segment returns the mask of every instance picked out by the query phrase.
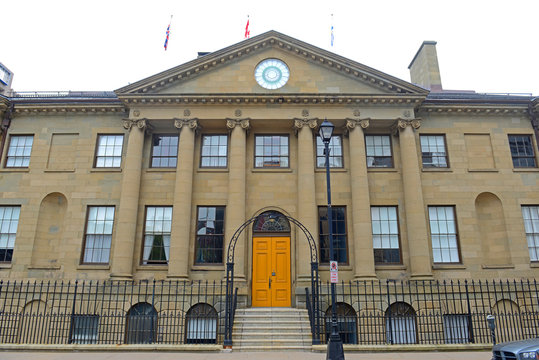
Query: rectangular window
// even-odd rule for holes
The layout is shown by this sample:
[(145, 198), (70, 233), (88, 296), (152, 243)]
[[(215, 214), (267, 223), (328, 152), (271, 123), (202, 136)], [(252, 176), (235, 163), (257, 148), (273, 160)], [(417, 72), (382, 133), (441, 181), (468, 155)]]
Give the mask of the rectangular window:
[(391, 141), (389, 135), (366, 135), (365, 138), (366, 146), (367, 166), (373, 168), (393, 168), (392, 154)]
[(11, 263), (18, 225), (20, 213), (20, 206), (0, 206), (0, 263)]
[(98, 339), (99, 319), (99, 315), (73, 315), (72, 320), (72, 326), (71, 343), (80, 344), (93, 344), (97, 343)]
[(203, 135), (202, 138), (201, 160), (200, 167), (227, 168), (227, 156), (228, 136), (224, 135)]
[(509, 135), (509, 142), (511, 154), (513, 162), (513, 166), (516, 168), (533, 168), (537, 167), (533, 145), (533, 143), (531, 135)]
[[(333, 244), (335, 259), (333, 259), (339, 263), (348, 264), (347, 247), (346, 213), (346, 208), (342, 206), (332, 206), (332, 222)], [(330, 258), (329, 227), (327, 206), (321, 206), (318, 208), (319, 218), (320, 262), (329, 264)]]
[(146, 213), (143, 255), (143, 264), (167, 264), (169, 258), (172, 217), (172, 207), (155, 207), (151, 206), (146, 208)]
[(470, 342), (469, 336), (468, 319), (469, 318), (467, 314), (443, 314), (444, 340), (446, 344), (462, 344)]
[(178, 135), (153, 135), (152, 141), (152, 145), (151, 168), (175, 168), (177, 164), (178, 146)]
[(522, 212), (524, 221), (525, 229), (529, 252), (531, 262), (539, 262), (539, 206), (522, 206)]
[(445, 135), (421, 135), (420, 138), (422, 157), (423, 168), (448, 168), (448, 160), (446, 148)]
[(98, 135), (95, 165), (96, 168), (119, 168), (121, 165), (122, 154), (123, 140), (123, 135)]
[(198, 207), (197, 224), (197, 230), (195, 250), (195, 264), (223, 264), (224, 219), (225, 207), (223, 206), (208, 207), (204, 206)]
[(371, 207), (372, 231), (375, 264), (401, 264), (399, 230), (397, 214), (397, 207), (392, 206), (388, 207)]
[(87, 222), (82, 261), (83, 264), (107, 264), (109, 261), (114, 218), (115, 208), (114, 206), (89, 206), (88, 209)]
[[(331, 137), (329, 145), (330, 152), (329, 155), (329, 164), (330, 168), (342, 168), (343, 166), (342, 141), (342, 137), (338, 135)], [(317, 145), (317, 167), (321, 168), (325, 168), (325, 153), (324, 155), (325, 146), (321, 138), (318, 136), (316, 137)]]
[(10, 139), (5, 166), (15, 168), (25, 168), (29, 166), (30, 158), (33, 142), (33, 135), (12, 135)]
[(289, 167), (289, 140), (288, 136), (278, 135), (260, 135), (255, 137), (255, 168), (285, 168)]
[(429, 219), (434, 263), (459, 263), (460, 261), (459, 257), (458, 238), (455, 214), (455, 210), (453, 206), (429, 206)]

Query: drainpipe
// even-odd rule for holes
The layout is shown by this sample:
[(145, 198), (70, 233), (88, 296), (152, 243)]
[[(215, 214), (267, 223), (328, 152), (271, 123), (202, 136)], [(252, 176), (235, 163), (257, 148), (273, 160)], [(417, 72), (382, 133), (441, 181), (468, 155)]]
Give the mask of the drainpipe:
[(0, 144), (0, 158), (1, 158), (5, 144), (7, 135), (7, 132), (9, 128), (11, 123), (13, 110), (14, 108), (14, 104), (11, 104), (5, 113), (1, 124), (0, 125), (0, 130), (2, 134), (2, 138)]

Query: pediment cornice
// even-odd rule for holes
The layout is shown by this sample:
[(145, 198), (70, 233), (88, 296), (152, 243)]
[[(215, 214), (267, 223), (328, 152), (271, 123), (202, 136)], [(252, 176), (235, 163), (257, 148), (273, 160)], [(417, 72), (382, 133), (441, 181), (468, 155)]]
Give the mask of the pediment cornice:
[(425, 95), (404, 94), (400, 95), (368, 95), (346, 94), (191, 94), (187, 95), (155, 94), (131, 94), (120, 97), (127, 107), (134, 105), (154, 106), (179, 105), (233, 105), (237, 104), (250, 105), (284, 104), (335, 105), (343, 105), (384, 106), (399, 105), (412, 106), (416, 107), (424, 101)]
[(418, 108), (418, 113), (429, 114), (460, 115), (464, 115), (468, 116), (473, 115), (479, 115), (483, 116), (487, 115), (500, 116), (504, 116), (511, 115), (518, 116), (527, 114), (528, 108), (526, 104), (423, 104)]
[(121, 98), (129, 94), (138, 94), (157, 93), (162, 89), (197, 76), (236, 61), (241, 58), (263, 51), (269, 48), (277, 48), (303, 58), (307, 61), (315, 63), (382, 90), (387, 93), (402, 94), (428, 94), (428, 90), (422, 88), (364, 65), (285, 35), (275, 31), (270, 31), (249, 39), (160, 73), (116, 90), (116, 94)]
[(113, 104), (98, 104), (94, 103), (90, 104), (72, 104), (68, 103), (56, 104), (46, 103), (48, 104), (34, 103), (16, 104), (14, 108), (14, 113), (17, 114), (53, 115), (62, 114), (77, 114), (81, 115), (88, 114), (127, 114), (128, 112), (124, 105), (120, 102)]

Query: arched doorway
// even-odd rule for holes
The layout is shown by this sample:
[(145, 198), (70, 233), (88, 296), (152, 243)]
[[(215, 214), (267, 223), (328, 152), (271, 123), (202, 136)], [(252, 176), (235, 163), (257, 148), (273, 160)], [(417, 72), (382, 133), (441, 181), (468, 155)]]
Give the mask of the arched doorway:
[(256, 220), (253, 224), (253, 256), (252, 279), (252, 307), (287, 307), (291, 306), (291, 280), (290, 225), (286, 217), (278, 211), (266, 211), (258, 216)]
[(125, 344), (150, 344), (155, 342), (157, 327), (157, 312), (153, 306), (145, 302), (134, 304), (127, 313), (126, 332)]

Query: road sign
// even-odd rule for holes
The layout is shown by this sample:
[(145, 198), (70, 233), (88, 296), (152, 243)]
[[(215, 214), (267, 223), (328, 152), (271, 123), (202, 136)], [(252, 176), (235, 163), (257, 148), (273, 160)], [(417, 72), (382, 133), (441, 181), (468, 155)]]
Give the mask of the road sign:
[(338, 265), (337, 261), (330, 261), (330, 275), (331, 283), (338, 283)]

